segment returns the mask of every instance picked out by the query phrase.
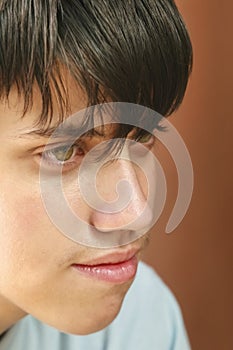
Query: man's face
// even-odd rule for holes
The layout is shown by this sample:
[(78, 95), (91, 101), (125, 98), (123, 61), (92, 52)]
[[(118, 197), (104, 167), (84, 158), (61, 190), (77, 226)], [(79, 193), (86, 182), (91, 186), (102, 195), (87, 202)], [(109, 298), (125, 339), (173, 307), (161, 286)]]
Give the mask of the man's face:
[[(116, 263), (114, 268), (100, 266), (101, 273), (99, 279), (97, 269), (92, 274), (88, 269), (76, 268), (81, 265), (98, 265), (99, 261), (106, 263), (126, 260), (135, 254), (138, 260), (141, 249), (145, 243), (145, 237), (118, 248), (105, 249), (88, 247), (77, 243), (68, 238), (60, 232), (48, 217), (41, 198), (39, 175), (39, 170), (42, 151), (48, 140), (46, 136), (26, 136), (22, 134), (32, 129), (40, 110), (40, 100), (35, 97), (32, 110), (22, 119), (22, 102), (13, 91), (8, 102), (2, 101), (0, 107), (0, 130), (1, 150), (0, 161), (1, 165), (0, 178), (0, 261), (1, 266), (0, 281), (0, 305), (5, 305), (5, 318), (12, 319), (12, 324), (19, 318), (29, 313), (42, 321), (68, 333), (88, 334), (103, 328), (113, 320), (119, 311), (124, 297), (132, 282), (136, 271), (135, 259), (128, 268), (128, 274), (122, 274), (120, 278), (108, 276), (109, 271), (119, 271), (120, 267)], [(100, 231), (107, 232), (118, 230), (120, 226), (134, 221), (140, 210), (145, 205), (146, 197), (146, 186), (142, 175), (128, 162), (114, 162), (105, 169), (97, 181), (97, 188), (105, 200), (114, 200), (116, 193), (116, 182), (125, 176), (132, 177), (130, 181), (134, 185), (137, 199), (122, 211), (113, 215), (107, 213), (103, 214), (97, 210), (89, 207), (82, 197), (72, 174), (73, 170), (78, 167), (77, 157), (82, 157), (83, 150), (77, 148), (74, 161), (70, 163), (64, 172), (64, 188), (73, 210), (77, 212), (83, 220)], [(55, 152), (50, 152), (51, 159), (48, 163), (48, 172), (54, 166), (54, 162), (62, 157), (59, 141), (56, 139), (56, 145), (51, 144), (51, 151), (56, 147)], [(85, 96), (80, 89), (78, 102), (76, 97), (71, 96), (72, 112), (78, 111), (86, 106)], [(84, 145), (87, 151), (100, 142), (102, 137), (93, 137), (85, 140)], [(107, 139), (112, 137), (113, 129), (108, 127), (105, 135)], [(147, 225), (145, 217), (139, 225)], [(66, 158), (69, 164), (69, 153)], [(131, 229), (136, 230), (137, 226)]]

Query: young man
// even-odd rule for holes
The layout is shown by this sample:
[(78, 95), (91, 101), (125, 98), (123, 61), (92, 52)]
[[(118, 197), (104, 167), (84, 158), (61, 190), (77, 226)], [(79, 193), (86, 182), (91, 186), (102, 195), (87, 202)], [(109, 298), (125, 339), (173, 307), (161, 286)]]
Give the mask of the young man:
[[(114, 138), (135, 139), (153, 151), (154, 141), (153, 137), (134, 127), (134, 120), (128, 125), (108, 124), (96, 129), (90, 116), (84, 121), (93, 125), (91, 130), (83, 134), (80, 142), (67, 146), (67, 136), (50, 138), (51, 134), (65, 120), (87, 107), (108, 102), (121, 102), (132, 103), (148, 107), (165, 116), (177, 109), (183, 98), (192, 64), (192, 50), (188, 34), (173, 0), (123, 0), (119, 1), (97, 0), (44, 1), (40, 0), (0, 0), (0, 136), (2, 146), (0, 184), (0, 263), (0, 350), (71, 349), (145, 350), (190, 349), (179, 308), (171, 293), (150, 267), (138, 262), (147, 239), (145, 233), (132, 240), (132, 234), (145, 229), (149, 225), (150, 215), (145, 215), (142, 220), (138, 220), (138, 214), (145, 206), (147, 194), (144, 178), (128, 161), (114, 161), (102, 170), (100, 182), (97, 178), (96, 187), (106, 201), (114, 201), (116, 182), (126, 174), (134, 189), (134, 201), (121, 210), (113, 213), (94, 208), (86, 203), (76, 180), (76, 172), (88, 152), (104, 141)], [(105, 233), (129, 234), (129, 239), (118, 245), (98, 246), (71, 239), (59, 229), (49, 216), (42, 198), (40, 172), (42, 163), (46, 174), (53, 180), (61, 167), (64, 189), (74, 211), (87, 226), (93, 228), (96, 240)], [(67, 220), (62, 208), (58, 214), (62, 222)], [(56, 188), (51, 187), (53, 199), (58, 202)], [(81, 186), (91, 186), (81, 176)], [(86, 235), (80, 223), (80, 234)], [(120, 229), (127, 226), (127, 230)]]

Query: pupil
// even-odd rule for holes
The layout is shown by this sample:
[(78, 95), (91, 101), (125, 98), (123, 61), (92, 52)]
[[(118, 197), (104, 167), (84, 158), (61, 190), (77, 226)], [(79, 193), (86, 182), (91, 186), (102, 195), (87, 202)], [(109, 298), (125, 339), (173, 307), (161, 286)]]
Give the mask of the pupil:
[(53, 153), (57, 160), (62, 161), (66, 161), (70, 159), (73, 154), (73, 146), (69, 147), (70, 148), (66, 147), (57, 148), (59, 149), (53, 151)]

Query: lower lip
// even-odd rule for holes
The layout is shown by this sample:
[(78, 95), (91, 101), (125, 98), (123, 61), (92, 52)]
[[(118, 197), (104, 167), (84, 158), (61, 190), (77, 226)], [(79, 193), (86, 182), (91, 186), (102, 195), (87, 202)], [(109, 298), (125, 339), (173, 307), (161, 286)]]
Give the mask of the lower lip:
[(137, 269), (138, 262), (136, 256), (134, 256), (129, 260), (122, 262), (114, 264), (102, 264), (93, 266), (87, 265), (81, 265), (75, 264), (71, 266), (88, 277), (108, 282), (115, 283), (122, 283), (126, 282), (130, 280), (135, 276)]

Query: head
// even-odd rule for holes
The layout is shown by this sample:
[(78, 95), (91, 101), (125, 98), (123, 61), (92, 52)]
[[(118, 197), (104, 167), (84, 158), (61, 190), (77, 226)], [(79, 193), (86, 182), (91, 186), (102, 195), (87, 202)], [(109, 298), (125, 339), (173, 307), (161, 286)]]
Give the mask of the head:
[[(1, 264), (0, 283), (0, 305), (3, 312), (0, 317), (0, 325), (7, 328), (26, 314), (31, 314), (42, 321), (68, 333), (85, 334), (94, 332), (108, 325), (117, 316), (125, 295), (133, 281), (134, 273), (121, 281), (98, 279), (76, 268), (81, 265), (115, 261), (123, 258), (127, 260), (134, 253), (139, 260), (141, 250), (145, 244), (145, 236), (127, 245), (109, 250), (84, 246), (64, 236), (48, 217), (41, 198), (39, 176), (41, 155), (52, 130), (70, 115), (90, 106), (109, 101), (135, 103), (151, 108), (166, 117), (178, 108), (183, 99), (192, 64), (192, 49), (187, 31), (173, 0), (128, 0), (116, 1), (100, 0), (42, 1), (0, 0), (0, 136), (2, 143), (0, 185), (0, 260)], [(98, 232), (110, 232), (135, 221), (140, 208), (145, 206), (147, 189), (142, 174), (131, 163), (121, 161), (112, 163), (104, 169), (96, 187), (106, 200), (114, 200), (116, 182), (127, 174), (135, 190), (136, 200), (125, 209), (113, 215), (93, 209), (85, 203), (73, 176), (85, 154), (96, 145), (115, 136), (124, 138), (133, 135), (139, 141), (144, 138), (143, 130), (134, 130), (133, 126), (108, 125), (100, 132), (93, 130), (82, 138), (82, 143), (61, 156), (65, 140), (50, 141), (48, 172), (62, 162), (64, 169), (64, 188), (75, 212)], [(147, 217), (130, 227), (129, 231), (138, 230), (147, 225)], [(154, 150), (151, 138), (145, 145), (149, 150)]]

